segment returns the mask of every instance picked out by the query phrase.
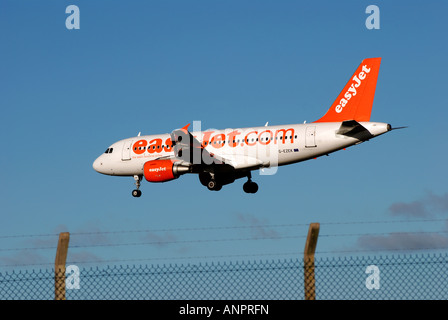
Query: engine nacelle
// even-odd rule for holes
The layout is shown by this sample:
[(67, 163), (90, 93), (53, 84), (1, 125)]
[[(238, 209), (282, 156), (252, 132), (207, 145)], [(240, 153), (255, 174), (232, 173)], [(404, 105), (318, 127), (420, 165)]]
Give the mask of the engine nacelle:
[(152, 182), (164, 182), (172, 180), (178, 178), (182, 174), (186, 173), (190, 171), (189, 167), (180, 165), (181, 161), (169, 160), (152, 160), (144, 163), (144, 176), (147, 181)]

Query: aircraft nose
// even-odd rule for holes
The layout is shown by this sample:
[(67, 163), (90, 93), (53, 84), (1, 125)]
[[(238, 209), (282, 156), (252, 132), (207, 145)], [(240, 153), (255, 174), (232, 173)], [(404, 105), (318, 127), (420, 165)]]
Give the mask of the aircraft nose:
[(97, 158), (95, 161), (94, 160), (92, 167), (93, 165), (93, 169), (98, 172), (101, 173), (103, 172), (103, 164), (101, 159), (100, 158), (102, 157)]

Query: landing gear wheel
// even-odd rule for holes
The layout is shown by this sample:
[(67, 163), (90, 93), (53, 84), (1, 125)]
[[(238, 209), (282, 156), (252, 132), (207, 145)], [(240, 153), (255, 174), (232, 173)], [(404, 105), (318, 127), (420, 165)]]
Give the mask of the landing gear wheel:
[(243, 186), (243, 190), (247, 193), (251, 193), (253, 194), (257, 192), (258, 190), (258, 184), (249, 180)]
[(254, 182), (252, 182), (251, 185), (251, 189), (252, 193), (256, 193), (258, 190), (258, 184)]
[(201, 184), (204, 186), (207, 186), (209, 181), (213, 179), (213, 176), (208, 172), (200, 172), (198, 176)]
[(135, 197), (140, 197), (142, 193), (140, 190), (136, 189), (132, 191), (132, 196)]
[(210, 190), (217, 191), (221, 190), (222, 186), (219, 184), (214, 180), (210, 180), (207, 184), (207, 188)]
[(142, 180), (142, 176), (140, 175), (134, 175), (135, 184), (137, 189), (134, 189), (132, 192), (132, 196), (135, 197), (140, 197), (142, 194), (143, 193), (139, 190), (140, 186), (140, 181)]

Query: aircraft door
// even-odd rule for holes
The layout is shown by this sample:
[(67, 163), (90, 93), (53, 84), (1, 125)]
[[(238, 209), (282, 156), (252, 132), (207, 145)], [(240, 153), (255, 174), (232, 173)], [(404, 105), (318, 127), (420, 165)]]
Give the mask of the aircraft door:
[(131, 160), (131, 154), (132, 142), (134, 141), (125, 141), (123, 145), (122, 154), (122, 160), (124, 161)]
[(317, 146), (315, 141), (316, 127), (317, 126), (309, 126), (306, 128), (305, 141), (305, 147), (308, 148), (312, 148)]

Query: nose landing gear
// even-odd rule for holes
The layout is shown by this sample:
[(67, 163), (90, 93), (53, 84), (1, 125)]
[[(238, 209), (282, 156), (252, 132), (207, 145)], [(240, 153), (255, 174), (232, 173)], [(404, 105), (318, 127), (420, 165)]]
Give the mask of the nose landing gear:
[(141, 181), (143, 176), (139, 175), (134, 175), (134, 180), (136, 181), (135, 183), (136, 187), (137, 188), (132, 191), (132, 196), (135, 197), (140, 197), (142, 194), (143, 193), (139, 190), (140, 186), (140, 181)]

